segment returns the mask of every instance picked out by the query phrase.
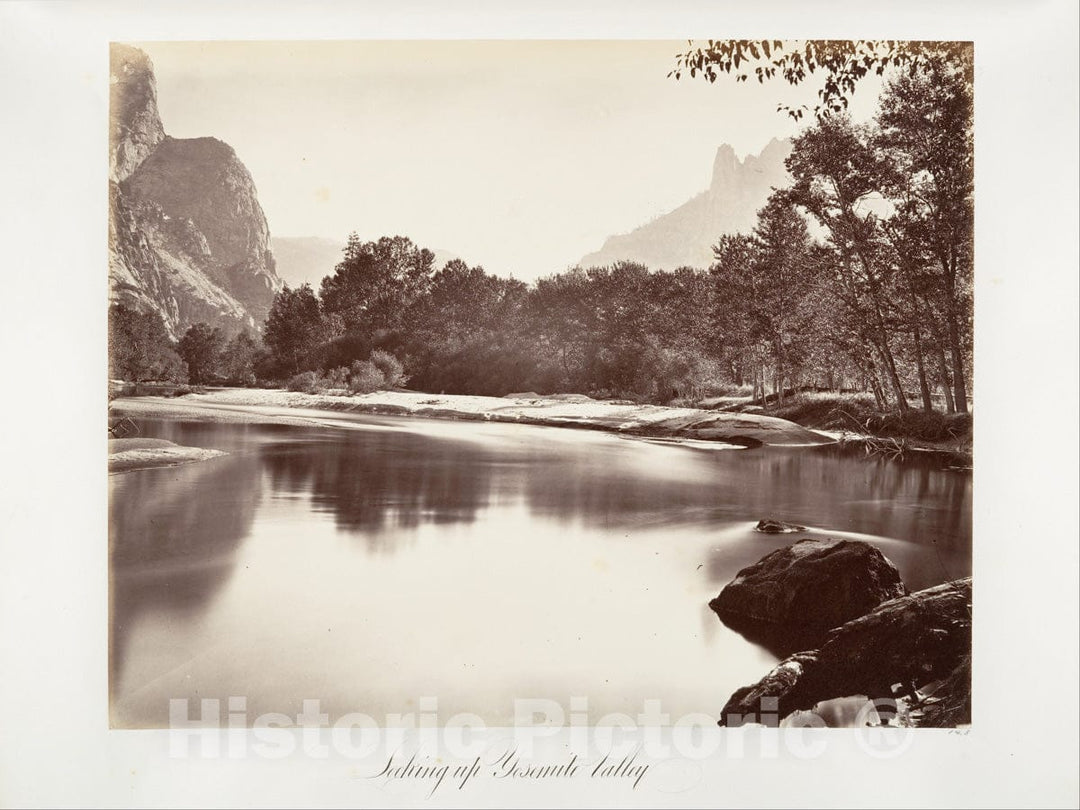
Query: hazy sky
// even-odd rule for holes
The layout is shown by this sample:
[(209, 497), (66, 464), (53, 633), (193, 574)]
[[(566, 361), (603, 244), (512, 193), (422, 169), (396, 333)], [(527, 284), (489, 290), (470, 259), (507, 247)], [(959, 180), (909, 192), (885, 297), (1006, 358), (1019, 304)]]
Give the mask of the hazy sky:
[[(396, 41), (237, 43), (138, 43), (154, 60), (163, 126), (172, 137), (215, 136), (231, 144), (251, 172), (273, 235), (343, 237), (354, 229), (365, 239), (402, 233), (423, 246), (447, 250), (494, 273), (528, 280), (564, 269), (601, 245), (607, 236), (629, 230), (677, 206), (708, 186), (715, 151), (722, 142), (732, 145), (740, 157), (760, 151), (771, 138), (792, 136), (799, 125), (775, 109), (778, 103), (813, 103), (816, 86), (795, 88), (776, 83), (667, 79), (684, 41), (503, 41)], [(852, 112), (857, 119), (872, 115), (878, 83), (867, 80), (854, 97)]]

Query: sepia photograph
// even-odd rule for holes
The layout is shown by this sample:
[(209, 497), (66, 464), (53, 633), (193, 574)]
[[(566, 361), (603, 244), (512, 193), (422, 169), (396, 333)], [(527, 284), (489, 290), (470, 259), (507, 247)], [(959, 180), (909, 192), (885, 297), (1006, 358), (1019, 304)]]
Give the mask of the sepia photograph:
[(0, 807), (1075, 807), (1080, 800), (1078, 650), (1080, 367), (1080, 9), (1068, 1), (888, 5), (850, 0), (740, 4), (719, 1), (321, 0), (303, 3), (16, 0), (0, 4), (4, 278), (0, 340), (6, 351), (0, 503)]
[(973, 330), (973, 47), (971, 42), (715, 40), (699, 41), (116, 42), (110, 46), (109, 315), (110, 720), (115, 728), (168, 727), (178, 699), (186, 723), (207, 701), (243, 696), (245, 717), (299, 714), (314, 699), (331, 722), (358, 711), (384, 726), (430, 696), (443, 717), (468, 713), (493, 726), (513, 726), (518, 698), (548, 700), (553, 714), (640, 715), (649, 700), (673, 718), (705, 713), (722, 725), (803, 723), (955, 727), (971, 725)]

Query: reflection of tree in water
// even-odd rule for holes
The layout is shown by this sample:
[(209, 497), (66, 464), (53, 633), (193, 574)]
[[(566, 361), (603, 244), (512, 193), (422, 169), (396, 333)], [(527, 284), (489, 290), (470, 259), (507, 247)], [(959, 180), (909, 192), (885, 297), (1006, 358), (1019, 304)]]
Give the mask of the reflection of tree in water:
[(680, 477), (663, 468), (651, 472), (622, 468), (618, 456), (596, 453), (550, 464), (539, 464), (531, 470), (526, 488), (533, 513), (581, 519), (595, 525), (631, 525), (645, 522), (687, 522), (700, 519), (741, 521), (769, 517), (810, 525), (942, 546), (961, 553), (971, 548), (971, 477), (937, 468), (932, 464), (898, 463), (875, 457), (845, 457), (831, 450), (764, 448), (744, 451), (703, 451), (706, 465), (699, 464)]
[[(880, 548), (900, 568), (910, 589), (916, 590), (971, 573), (971, 476), (941, 469), (934, 461), (897, 463), (880, 457), (840, 454), (832, 448), (740, 453), (738, 461), (719, 470), (720, 479), (714, 493), (715, 498), (744, 504), (743, 514), (769, 516), (831, 531), (848, 532), (901, 541)], [(755, 536), (752, 547), (717, 548), (708, 561), (710, 579), (725, 584), (739, 568), (798, 538), (790, 536)]]
[(332, 440), (264, 446), (262, 458), (275, 490), (309, 491), (316, 506), (334, 513), (339, 528), (363, 533), (370, 548), (381, 548), (387, 539), (384, 530), (413, 528), (424, 523), (473, 522), (479, 509), (487, 505), (491, 484), (493, 461), (491, 454), (470, 443), (435, 440), (406, 432), (348, 431), (334, 433)]
[(676, 521), (687, 519), (695, 509), (714, 506), (710, 498), (716, 489), (710, 482), (681, 478), (651, 477), (649, 470), (626, 470), (623, 452), (627, 449), (617, 446), (611, 447), (591, 447), (588, 453), (572, 452), (563, 457), (536, 460), (530, 465), (526, 485), (529, 508), (533, 514), (565, 521), (580, 519), (591, 525), (617, 526), (670, 519)]
[(235, 562), (234, 555), (242, 540), (248, 536), (260, 497), (259, 461), (255, 456), (237, 455), (175, 467), (136, 471), (110, 477), (110, 688), (115, 690), (117, 676), (122, 670), (129, 632), (142, 610), (163, 609), (177, 613), (197, 613), (206, 609), (211, 599), (230, 578)]

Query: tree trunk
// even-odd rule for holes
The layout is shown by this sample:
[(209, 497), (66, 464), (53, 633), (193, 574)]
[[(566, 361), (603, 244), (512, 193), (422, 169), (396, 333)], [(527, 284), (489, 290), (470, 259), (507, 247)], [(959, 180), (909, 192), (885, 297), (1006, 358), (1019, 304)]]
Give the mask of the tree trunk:
[(875, 399), (877, 410), (884, 411), (887, 409), (887, 405), (874, 359), (872, 351), (867, 346), (866, 357), (867, 376)]
[(784, 399), (784, 385), (785, 381), (784, 376), (785, 372), (782, 342), (782, 336), (777, 352), (777, 372), (778, 391), (777, 404), (782, 406)]
[(905, 272), (908, 285), (909, 297), (912, 309), (912, 331), (917, 367), (917, 371), (924, 412), (930, 412), (934, 409), (925, 369), (921, 330), (922, 312), (919, 305), (919, 298), (916, 292), (914, 280), (909, 269)]
[(885, 371), (896, 398), (897, 406), (901, 412), (909, 410), (909, 406), (895, 364), (886, 336), (882, 333), (882, 344), (875, 344), (885, 367)]
[(947, 413), (952, 414), (956, 412), (955, 403), (953, 397), (952, 387), (944, 351), (940, 342), (937, 346), (936, 356), (939, 366), (940, 383), (945, 397)]
[(914, 328), (914, 338), (918, 376), (924, 411), (929, 412), (933, 411), (933, 405), (931, 393), (928, 383), (924, 362), (922, 343), (918, 326)]
[[(909, 410), (909, 406), (898, 375), (888, 340), (888, 332), (882, 306), (882, 299), (878, 281), (872, 269), (872, 264), (868, 259), (861, 244), (856, 243), (855, 249), (863, 268), (864, 274), (868, 284), (868, 288), (875, 318), (875, 327), (879, 341), (877, 347), (881, 354), (890, 383), (896, 396), (898, 409), (902, 412)], [(855, 219), (849, 208), (846, 212), (849, 219)]]
[(941, 256), (942, 265), (945, 270), (944, 290), (946, 299), (946, 312), (949, 346), (952, 364), (953, 387), (956, 411), (960, 413), (967, 413), (967, 395), (962, 346), (960, 337), (958, 308), (956, 304), (956, 257), (950, 247), (949, 253)]
[(964, 372), (963, 353), (960, 344), (959, 331), (956, 324), (955, 318), (950, 318), (949, 331), (950, 348), (952, 364), (953, 386), (956, 412), (967, 414), (967, 396)]

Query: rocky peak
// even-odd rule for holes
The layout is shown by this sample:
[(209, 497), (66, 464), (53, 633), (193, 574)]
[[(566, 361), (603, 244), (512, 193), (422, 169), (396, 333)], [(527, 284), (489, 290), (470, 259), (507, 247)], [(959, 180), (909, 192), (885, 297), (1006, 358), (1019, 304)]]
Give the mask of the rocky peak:
[(723, 144), (718, 148), (714, 159), (712, 177), (710, 189), (720, 188), (729, 183), (737, 173), (740, 163), (733, 148), (727, 144)]
[[(724, 144), (719, 147), (715, 156), (710, 193), (715, 195), (734, 185), (741, 187), (757, 187), (767, 182), (771, 185), (780, 185), (786, 176), (784, 162), (793, 147), (789, 140), (773, 138), (758, 155), (749, 154), (741, 162), (730, 145)], [(764, 175), (757, 178), (753, 175)]]
[(115, 43), (110, 46), (110, 178), (118, 182), (127, 178), (165, 137), (157, 105), (157, 89), (151, 61), (145, 53), (133, 47)]
[(713, 260), (712, 246), (725, 234), (748, 233), (755, 227), (757, 211), (765, 204), (772, 189), (787, 187), (791, 182), (783, 162), (792, 149), (790, 140), (772, 139), (758, 155), (749, 155), (740, 161), (731, 145), (723, 144), (715, 152), (710, 187), (679, 207), (628, 233), (609, 237), (600, 250), (584, 257), (579, 264), (584, 266), (609, 264), (620, 259), (642, 262), (653, 269), (674, 269), (680, 266), (708, 267)]
[(145, 53), (129, 46), (114, 45), (111, 50), (111, 129), (110, 282), (112, 299), (140, 309), (158, 311), (172, 337), (179, 337), (192, 324), (202, 320), (231, 330), (261, 328), (281, 283), (277, 275), (266, 217), (259, 203), (253, 178), (230, 145), (211, 137), (179, 139), (166, 136), (158, 114), (156, 85), (151, 61)]

